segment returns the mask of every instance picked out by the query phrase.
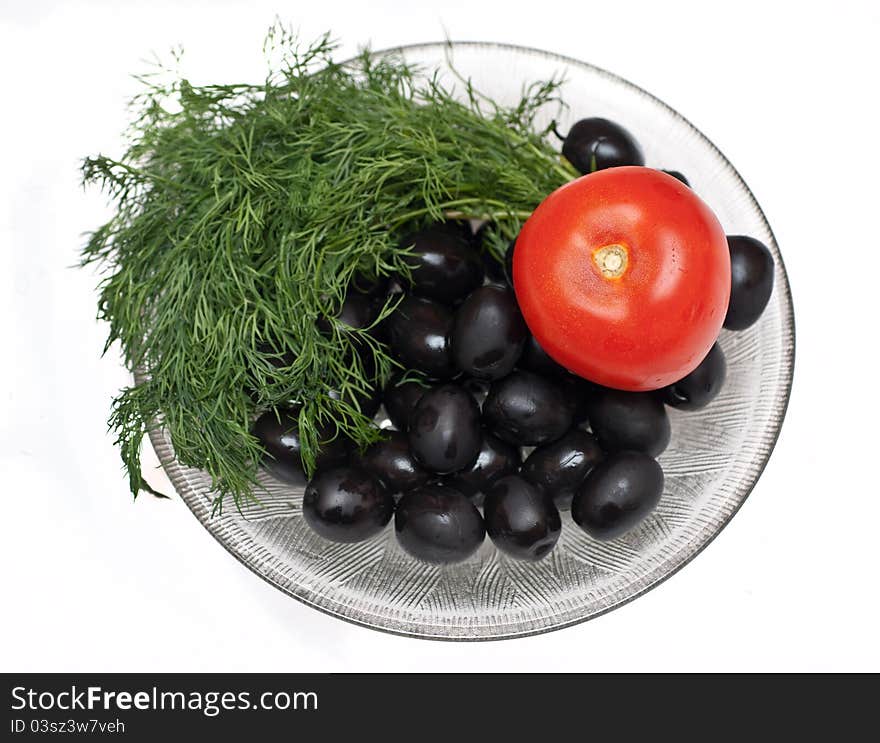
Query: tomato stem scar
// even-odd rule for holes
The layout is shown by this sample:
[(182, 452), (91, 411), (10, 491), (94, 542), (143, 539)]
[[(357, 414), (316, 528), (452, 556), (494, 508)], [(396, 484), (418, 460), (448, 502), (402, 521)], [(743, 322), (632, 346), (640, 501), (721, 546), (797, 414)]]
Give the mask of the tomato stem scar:
[(612, 279), (620, 278), (626, 270), (628, 263), (628, 252), (625, 246), (616, 243), (601, 247), (593, 252), (593, 259), (597, 267), (605, 278)]

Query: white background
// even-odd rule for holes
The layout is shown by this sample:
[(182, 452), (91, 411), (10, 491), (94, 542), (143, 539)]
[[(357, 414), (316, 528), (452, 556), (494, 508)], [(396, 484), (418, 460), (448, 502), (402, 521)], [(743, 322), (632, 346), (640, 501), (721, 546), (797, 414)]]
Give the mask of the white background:
[[(0, 323), (4, 356), (0, 369), (0, 602), (0, 670), (506, 671), (539, 670), (880, 670), (878, 407), (880, 136), (880, 4), (872, 0), (819, 3), (629, 1), (526, 3), (438, 1), (425, 5), (385, 2), (33, 2), (2, 0), (0, 35)], [(114, 353), (99, 358), (106, 330), (95, 322), (94, 276), (73, 269), (84, 234), (108, 215), (103, 197), (78, 187), (78, 160), (89, 153), (121, 154), (119, 135), (126, 122), (124, 103), (136, 88), (128, 73), (144, 70), (143, 58), (185, 44), (185, 71), (196, 81), (258, 79), (264, 74), (261, 40), (276, 12), (310, 38), (329, 29), (343, 42), (342, 55), (369, 41), (375, 48), (440, 38), (497, 40), (545, 48), (605, 67), (648, 89), (690, 118), (738, 167), (767, 213), (787, 262), (795, 300), (798, 342), (794, 392), (779, 444), (757, 488), (728, 528), (690, 566), (636, 602), (586, 624), (534, 638), (484, 644), (450, 644), (397, 638), (331, 619), (288, 598), (244, 569), (200, 526), (179, 500), (131, 499), (105, 422), (110, 398), (129, 379)]]

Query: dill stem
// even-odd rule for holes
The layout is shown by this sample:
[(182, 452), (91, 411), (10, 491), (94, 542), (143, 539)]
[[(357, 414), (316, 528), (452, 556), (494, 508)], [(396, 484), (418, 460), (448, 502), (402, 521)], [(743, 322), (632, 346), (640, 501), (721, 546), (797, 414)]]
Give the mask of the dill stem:
[[(389, 229), (394, 230), (402, 225), (429, 214), (436, 213), (437, 209), (448, 216), (455, 218), (464, 218), (497, 220), (503, 216), (508, 218), (513, 217), (524, 220), (531, 216), (531, 211), (521, 210), (512, 210), (503, 202), (496, 200), (477, 197), (470, 197), (445, 202), (434, 208), (429, 207), (413, 210), (401, 215), (389, 225)], [(493, 212), (471, 213), (456, 209), (470, 204), (483, 206), (484, 205), (498, 207), (499, 211)]]
[(470, 219), (491, 222), (500, 222), (506, 219), (515, 219), (522, 222), (526, 221), (530, 217), (532, 212), (524, 210), (497, 212), (490, 211), (478, 213), (466, 212), (454, 210), (444, 210), (443, 214), (447, 219), (456, 220), (463, 220)]

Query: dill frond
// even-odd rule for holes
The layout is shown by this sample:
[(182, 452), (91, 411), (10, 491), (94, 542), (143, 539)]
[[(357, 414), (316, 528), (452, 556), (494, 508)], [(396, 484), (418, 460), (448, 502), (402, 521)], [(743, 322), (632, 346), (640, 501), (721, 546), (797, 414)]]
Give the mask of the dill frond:
[[(407, 248), (398, 242), (406, 231), (449, 215), (493, 220), (496, 254), (545, 195), (576, 175), (533, 127), (537, 111), (557, 99), (558, 81), (534, 84), (515, 107), (505, 108), (476, 93), (468, 83), (462, 102), (434, 76), (427, 79), (398, 57), (373, 58), (367, 51), (346, 66), (333, 61), (334, 43), (326, 36), (306, 47), (276, 25), (267, 41), (280, 58), (263, 83), (195, 86), (185, 79), (143, 75), (143, 90), (133, 101), (129, 149), (118, 159), (98, 155), (82, 162), (83, 183), (101, 186), (117, 207), (113, 217), (89, 236), (81, 262), (101, 269), (99, 318), (109, 323), (108, 347), (118, 341), (128, 368), (142, 370), (148, 382), (122, 390), (114, 402), (111, 423), (134, 494), (146, 487), (139, 473), (142, 437), (155, 425), (167, 430), (179, 461), (210, 473), (220, 508), (226, 495), (239, 507), (253, 497), (261, 448), (249, 429), (256, 414), (297, 400), (306, 468), (312, 471), (319, 432), (330, 428), (364, 446), (376, 439), (376, 429), (351, 400), (386, 379), (396, 365), (386, 347), (367, 333), (333, 323), (353, 276), (407, 275)], [(320, 332), (315, 322), (328, 317), (331, 332)]]

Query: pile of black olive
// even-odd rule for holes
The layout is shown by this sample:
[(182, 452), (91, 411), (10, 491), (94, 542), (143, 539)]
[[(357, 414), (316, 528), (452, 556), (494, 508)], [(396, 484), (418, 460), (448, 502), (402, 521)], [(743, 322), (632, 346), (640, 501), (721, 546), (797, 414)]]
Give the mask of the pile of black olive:
[[(363, 412), (373, 416), (382, 404), (391, 425), (383, 440), (358, 453), (338, 437), (322, 448), (315, 477), (306, 485), (302, 508), (306, 521), (319, 535), (336, 542), (357, 542), (378, 534), (394, 516), (396, 537), (402, 548), (418, 559), (439, 564), (459, 562), (474, 554), (487, 534), (498, 549), (516, 559), (539, 560), (555, 547), (561, 532), (560, 510), (570, 509), (574, 522), (595, 539), (613, 539), (630, 530), (651, 512), (663, 494), (664, 475), (656, 459), (667, 446), (671, 431), (666, 405), (685, 410), (700, 410), (718, 394), (726, 375), (726, 360), (717, 342), (697, 369), (680, 381), (652, 394), (605, 389), (565, 371), (541, 349), (522, 319), (510, 281), (511, 244), (504, 267), (482, 245), (482, 229), (473, 234), (469, 223), (439, 224), (402, 238), (412, 249), (412, 273), (408, 285), (354, 287), (338, 319), (357, 327), (370, 327), (387, 292), (404, 291), (400, 304), (378, 330), (405, 371), (393, 377), (381, 393), (357, 401)], [(725, 327), (739, 331), (755, 323), (772, 292), (773, 260), (765, 245), (751, 238), (731, 235), (732, 291)], [(638, 146), (626, 130), (601, 118), (579, 121), (570, 131), (562, 152), (580, 169), (645, 163)], [(268, 412), (258, 419), (254, 431), (266, 450), (266, 466), (277, 476), (291, 482), (303, 482), (295, 409), (286, 413)]]

